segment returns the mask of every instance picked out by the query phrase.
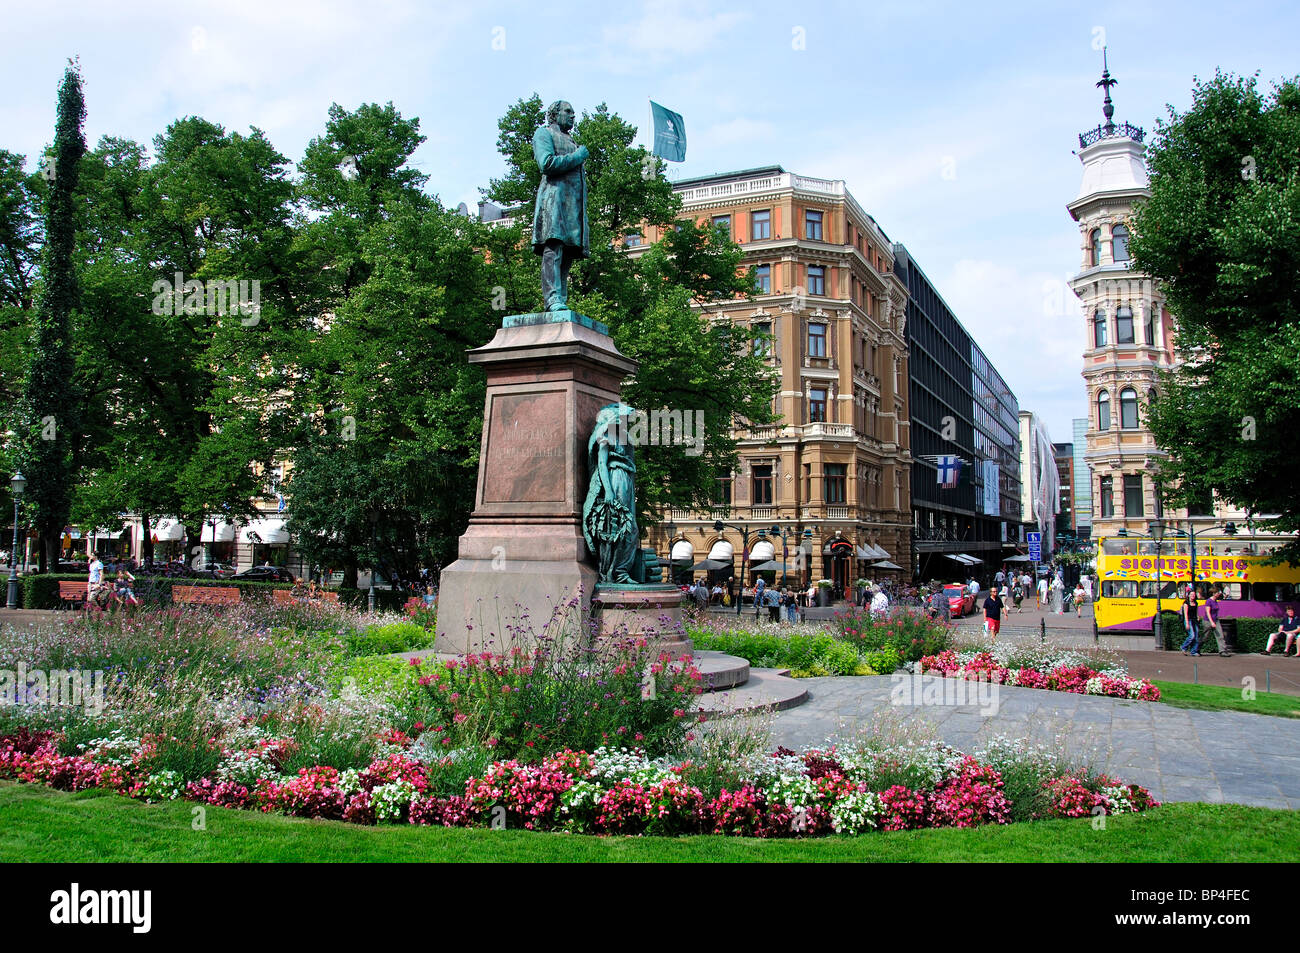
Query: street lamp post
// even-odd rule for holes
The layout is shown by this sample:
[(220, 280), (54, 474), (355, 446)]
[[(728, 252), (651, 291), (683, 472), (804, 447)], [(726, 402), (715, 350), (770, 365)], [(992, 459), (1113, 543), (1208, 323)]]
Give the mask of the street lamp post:
[(745, 568), (748, 559), (750, 530), (746, 527), (715, 520), (714, 525), (715, 532), (720, 532), (725, 528), (730, 528), (742, 533), (742, 571), (736, 603), (736, 615), (740, 616), (743, 603), (743, 595)]
[(1157, 606), (1153, 627), (1155, 650), (1159, 651), (1164, 649), (1162, 626), (1162, 558), (1161, 547), (1164, 531), (1164, 520), (1157, 518), (1149, 522), (1149, 532), (1156, 542), (1157, 594), (1156, 598)]
[(371, 527), (371, 547), (372, 551), (368, 598), (368, 610), (370, 614), (374, 615), (376, 604), (375, 577), (377, 559), (376, 548), (376, 528), (378, 517), (377, 511), (371, 510), (369, 516)]
[(13, 542), (10, 561), (10, 572), (8, 581), (7, 608), (12, 609), (18, 609), (18, 588), (17, 565), (18, 528), (20, 499), (25, 490), (26, 481), (21, 472), (16, 471), (11, 480), (11, 487), (14, 498), (14, 521)]

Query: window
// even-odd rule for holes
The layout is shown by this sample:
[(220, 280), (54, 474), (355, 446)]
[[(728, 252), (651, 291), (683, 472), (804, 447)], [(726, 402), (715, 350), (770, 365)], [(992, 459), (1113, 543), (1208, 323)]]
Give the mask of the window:
[(1135, 389), (1126, 388), (1121, 391), (1120, 398), (1120, 423), (1121, 429), (1137, 429), (1138, 425), (1137, 398)]
[(805, 214), (805, 238), (809, 240), (814, 240), (818, 241), (822, 240), (823, 211), (808, 209)]
[(827, 391), (823, 388), (812, 388), (809, 392), (809, 422), (825, 422), (827, 407)]
[(805, 502), (811, 500), (812, 496), (812, 468), (810, 463), (803, 464), (805, 490), (805, 494), (804, 498)]
[(1133, 599), (1138, 597), (1137, 581), (1103, 581), (1102, 586), (1102, 594), (1103, 598), (1124, 599)]
[(1251, 595), (1254, 600), (1266, 602), (1283, 602), (1294, 601), (1294, 586), (1289, 583), (1252, 583), (1251, 588)]
[(767, 210), (751, 212), (751, 240), (762, 240), (771, 238), (770, 210)]
[(1145, 344), (1149, 346), (1156, 346), (1155, 333), (1157, 313), (1158, 306), (1153, 304), (1148, 310), (1145, 325)]
[(1101, 250), (1101, 231), (1100, 228), (1091, 230), (1090, 237), (1090, 258), (1091, 266), (1095, 267), (1100, 264)]
[(625, 247), (639, 247), (642, 243), (642, 236), (638, 233), (628, 233), (625, 237)]
[(771, 265), (764, 264), (755, 267), (755, 292), (766, 294), (771, 294)]
[(721, 506), (730, 507), (732, 499), (732, 480), (731, 476), (717, 478), (713, 502)]
[(826, 339), (827, 325), (820, 323), (809, 323), (808, 328), (808, 356), (814, 358), (823, 358), (827, 357)]
[(1097, 399), (1098, 415), (1098, 431), (1104, 431), (1109, 430), (1111, 426), (1110, 401), (1108, 391), (1102, 390), (1098, 395)]
[(1105, 347), (1107, 343), (1107, 333), (1106, 318), (1103, 311), (1097, 310), (1094, 315), (1093, 323), (1094, 337), (1094, 346), (1098, 348)]
[(1125, 517), (1140, 517), (1144, 515), (1142, 476), (1138, 474), (1130, 474), (1123, 477)]
[(1133, 312), (1129, 307), (1122, 306), (1117, 309), (1117, 344), (1135, 344)]
[(807, 272), (808, 280), (808, 294), (822, 296), (825, 294), (825, 270), (824, 266), (808, 266)]
[(771, 322), (756, 322), (751, 326), (754, 332), (753, 341), (754, 355), (765, 357), (771, 355)]
[(1110, 518), (1114, 516), (1113, 493), (1113, 485), (1112, 476), (1100, 477), (1099, 486), (1099, 493), (1100, 515), (1103, 518)]
[(759, 506), (772, 505), (773, 499), (772, 465), (757, 465), (752, 467), (753, 493), (753, 505)]
[(824, 501), (828, 504), (842, 504), (846, 502), (846, 482), (847, 464), (825, 464), (824, 469)]
[(1129, 230), (1123, 225), (1117, 225), (1112, 228), (1113, 261), (1117, 263), (1129, 261), (1130, 257), (1128, 250)]
[(716, 228), (721, 228), (730, 232), (731, 228), (731, 215), (720, 215), (712, 217), (712, 225)]

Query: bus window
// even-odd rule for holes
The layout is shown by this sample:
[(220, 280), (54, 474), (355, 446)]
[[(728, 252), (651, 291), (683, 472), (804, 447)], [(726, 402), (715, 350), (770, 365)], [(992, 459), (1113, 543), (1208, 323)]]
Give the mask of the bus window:
[[(1139, 584), (1139, 594), (1141, 598), (1170, 600), (1179, 598), (1177, 581), (1166, 581), (1160, 584), (1154, 581), (1144, 581)], [(1158, 585), (1160, 590), (1157, 595)]]
[(1137, 598), (1137, 581), (1105, 581), (1102, 585), (1102, 594), (1104, 598), (1128, 599)]
[(1133, 555), (1133, 541), (1125, 538), (1109, 538), (1102, 541), (1103, 555)]
[(1295, 587), (1289, 583), (1266, 582), (1251, 583), (1251, 596), (1255, 601), (1272, 602), (1286, 602), (1295, 600), (1294, 591)]
[(1222, 583), (1217, 586), (1220, 592), (1220, 598), (1224, 600), (1240, 600), (1244, 598), (1245, 588), (1244, 584), (1240, 583)]

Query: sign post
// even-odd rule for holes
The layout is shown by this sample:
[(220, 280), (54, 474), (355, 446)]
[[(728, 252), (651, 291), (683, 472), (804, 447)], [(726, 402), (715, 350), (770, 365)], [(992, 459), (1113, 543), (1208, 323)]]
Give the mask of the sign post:
[(1033, 563), (1035, 568), (1033, 583), (1037, 592), (1038, 578), (1038, 565), (1042, 558), (1041, 545), (1041, 540), (1042, 536), (1041, 532), (1030, 532), (1026, 534), (1029, 551), (1028, 555)]

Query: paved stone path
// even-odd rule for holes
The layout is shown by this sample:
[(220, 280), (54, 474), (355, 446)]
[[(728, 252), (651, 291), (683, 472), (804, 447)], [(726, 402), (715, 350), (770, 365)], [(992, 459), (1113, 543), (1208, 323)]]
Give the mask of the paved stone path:
[[(1233, 712), (1212, 712), (1175, 708), (1161, 704), (1002, 686), (997, 687), (996, 714), (982, 714), (980, 704), (891, 705), (891, 677), (806, 678), (810, 698), (803, 705), (771, 716), (771, 744), (795, 748), (825, 745), (832, 736), (847, 737), (878, 716), (930, 723), (943, 741), (961, 750), (970, 750), (996, 734), (1056, 743), (1073, 755), (1091, 756), (1093, 763), (1120, 779), (1145, 786), (1161, 801), (1232, 802), (1255, 806), (1300, 809), (1300, 720)], [(920, 681), (941, 683), (957, 681), (926, 676)]]

